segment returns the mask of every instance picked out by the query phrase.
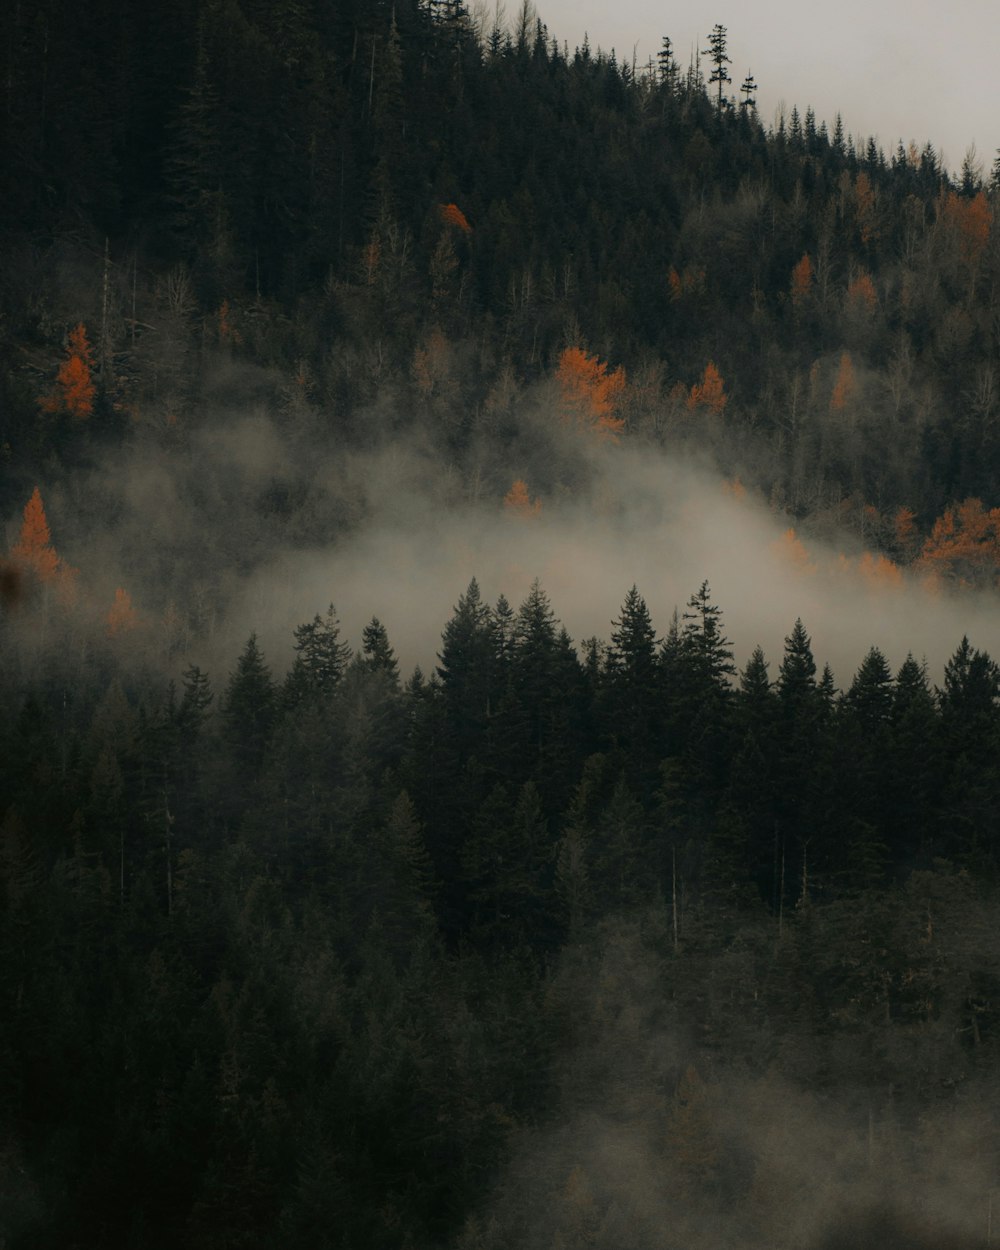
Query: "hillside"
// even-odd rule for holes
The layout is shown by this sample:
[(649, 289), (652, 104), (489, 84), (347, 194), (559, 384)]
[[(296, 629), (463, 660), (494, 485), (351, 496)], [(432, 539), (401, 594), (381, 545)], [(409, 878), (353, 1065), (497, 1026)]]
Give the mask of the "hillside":
[(525, 4), (509, 25), (474, 19), (460, 1), (104, 0), (85, 9), (56, 1), (6, 9), (7, 71), (0, 78), (0, 513), (0, 1021), (0, 1247), (446, 1250), (972, 1248), (990, 1240), (999, 1163), (1000, 669), (993, 658), (1000, 566), (999, 187), (969, 163), (954, 181), (931, 149), (890, 152), (797, 110), (766, 128), (749, 79), (731, 102), (710, 74), (724, 29), (698, 65), (633, 66), (558, 42)]

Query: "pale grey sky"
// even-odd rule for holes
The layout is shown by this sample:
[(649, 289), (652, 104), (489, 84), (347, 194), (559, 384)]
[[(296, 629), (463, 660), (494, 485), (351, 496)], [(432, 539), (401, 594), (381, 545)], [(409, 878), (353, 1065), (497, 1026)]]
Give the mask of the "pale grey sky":
[[(639, 64), (656, 55), (663, 35), (671, 37), (679, 61), (685, 67), (695, 46), (707, 48), (706, 36), (717, 22), (727, 27), (733, 91), (751, 70), (760, 86), (757, 100), (760, 116), (768, 125), (782, 102), (803, 114), (811, 103), (818, 119), (831, 125), (839, 109), (848, 133), (875, 134), (889, 155), (899, 140), (931, 141), (953, 171), (960, 167), (968, 145), (974, 142), (988, 174), (1000, 142), (1000, 7), (992, 0), (845, 0), (833, 4), (802, 0), (756, 0), (755, 4), (712, 3), (705, 0), (614, 0), (535, 0), (539, 15), (555, 37), (568, 43), (571, 53), (588, 32), (592, 47), (614, 48), (620, 60), (631, 59), (634, 45)], [(518, 0), (507, 0), (508, 14), (517, 10)]]

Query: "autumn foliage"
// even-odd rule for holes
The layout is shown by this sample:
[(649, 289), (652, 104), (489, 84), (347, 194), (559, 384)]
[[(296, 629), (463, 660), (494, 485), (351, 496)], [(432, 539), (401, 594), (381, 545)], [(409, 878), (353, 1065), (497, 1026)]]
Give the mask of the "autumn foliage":
[(792, 302), (795, 307), (801, 306), (811, 293), (814, 277), (813, 265), (809, 254), (805, 253), (792, 270), (791, 285), (791, 296)]
[(455, 227), (468, 236), (472, 232), (471, 227), (462, 211), (453, 203), (439, 205), (440, 217), (445, 224)]
[(830, 411), (842, 411), (855, 394), (856, 386), (853, 364), (850, 353), (844, 352), (841, 357), (836, 378), (830, 400)]
[(688, 266), (680, 274), (673, 265), (668, 272), (668, 287), (671, 300), (676, 303), (686, 296), (702, 294), (705, 290), (706, 272), (704, 266)]
[(724, 392), (724, 383), (721, 375), (714, 362), (709, 361), (699, 382), (693, 385), (686, 401), (688, 409), (693, 410), (700, 406), (705, 407), (718, 414), (722, 413), (728, 402), (728, 397)]
[(884, 555), (865, 552), (858, 561), (858, 570), (869, 589), (880, 591), (901, 589), (903, 584), (903, 575), (898, 566)]
[(79, 323), (69, 334), (65, 359), (60, 366), (57, 374), (55, 390), (41, 402), (42, 411), (53, 413), (65, 413), (77, 420), (85, 420), (92, 415), (95, 387), (92, 378), (93, 361), (91, 349), (83, 323)]
[(50, 531), (39, 488), (36, 486), (24, 509), (22, 525), (18, 541), (10, 552), (11, 564), (21, 573), (41, 584), (55, 584), (63, 597), (72, 597), (76, 571), (62, 561), (51, 543)]
[(615, 409), (625, 387), (625, 374), (621, 366), (610, 373), (606, 364), (577, 347), (569, 347), (562, 352), (556, 375), (561, 387), (563, 403), (576, 417), (578, 423), (593, 429), (603, 437), (616, 438), (624, 427), (624, 420), (615, 416)]
[(875, 311), (877, 304), (877, 296), (874, 284), (870, 275), (866, 270), (861, 270), (848, 286), (846, 300), (848, 310), (853, 313), (870, 314)]
[(817, 566), (812, 560), (805, 546), (798, 537), (794, 528), (788, 528), (780, 537), (771, 544), (771, 549), (782, 562), (788, 564), (799, 574), (811, 575), (817, 572)]
[(139, 620), (128, 592), (122, 588), (117, 588), (112, 606), (105, 618), (106, 632), (108, 636), (113, 638), (132, 631), (138, 626)]
[(516, 479), (504, 499), (504, 506), (508, 515), (521, 519), (529, 519), (537, 516), (541, 510), (541, 500), (537, 497), (533, 502), (530, 498), (527, 486), (523, 479)]
[(862, 171), (856, 175), (854, 187), (856, 219), (861, 243), (866, 246), (877, 241), (879, 234), (877, 219), (877, 193), (866, 173)]
[(1000, 571), (1000, 508), (987, 510), (978, 498), (969, 498), (959, 505), (947, 508), (936, 521), (922, 548), (916, 567), (924, 572), (966, 584), (994, 584)]
[(57, 574), (60, 562), (59, 558), (51, 543), (51, 535), (39, 489), (37, 485), (24, 509), (22, 526), (19, 539), (11, 553), (12, 558), (23, 567), (29, 570), (42, 582), (52, 581)]
[(943, 194), (940, 204), (940, 216), (957, 232), (961, 258), (964, 264), (972, 268), (978, 263), (988, 243), (992, 221), (992, 213), (985, 193), (981, 191), (971, 199), (960, 196), (952, 191)]

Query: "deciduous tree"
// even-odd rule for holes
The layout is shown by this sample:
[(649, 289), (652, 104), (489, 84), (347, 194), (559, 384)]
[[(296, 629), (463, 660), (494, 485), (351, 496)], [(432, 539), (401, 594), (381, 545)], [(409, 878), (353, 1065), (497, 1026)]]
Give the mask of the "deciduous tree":
[(579, 424), (595, 431), (601, 436), (614, 439), (623, 429), (625, 421), (615, 415), (615, 409), (625, 387), (625, 373), (621, 366), (609, 373), (607, 364), (577, 347), (569, 347), (562, 352), (556, 375), (561, 387), (563, 403)]
[(49, 413), (65, 413), (79, 421), (87, 420), (92, 414), (96, 389), (92, 380), (93, 358), (85, 327), (82, 322), (69, 332), (65, 358), (59, 368), (56, 379), (56, 389), (40, 403), (42, 410)]

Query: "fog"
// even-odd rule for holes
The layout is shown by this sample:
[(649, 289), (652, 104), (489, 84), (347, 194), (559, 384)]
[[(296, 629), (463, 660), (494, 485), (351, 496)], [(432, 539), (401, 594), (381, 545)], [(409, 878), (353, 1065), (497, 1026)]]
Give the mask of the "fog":
[[(925, 1099), (919, 1117), (899, 1110), (892, 1086), (870, 1078), (880, 1059), (851, 1045), (848, 1035), (775, 1034), (787, 1021), (755, 1021), (748, 988), (768, 962), (779, 972), (788, 953), (748, 924), (726, 954), (700, 964), (664, 957), (663, 916), (650, 915), (610, 922), (589, 948), (568, 947), (554, 970), (547, 997), (566, 1013), (568, 1044), (556, 1060), (561, 1105), (544, 1126), (521, 1131), (511, 1164), (494, 1184), (490, 1198), (467, 1224), (458, 1250), (534, 1250), (591, 1245), (612, 1250), (698, 1250), (794, 1247), (798, 1250), (955, 1250), (987, 1244), (993, 1181), (987, 1113), (991, 1090), (969, 1087), (952, 1100)], [(699, 1029), (684, 1007), (698, 966), (702, 1001), (727, 987), (742, 1009), (716, 1010), (716, 1029)], [(898, 1083), (920, 1080), (900, 1062)]]
[[(629, 587), (639, 587), (660, 637), (705, 579), (741, 666), (757, 643), (763, 647), (774, 677), (791, 626), (800, 617), (811, 635), (818, 665), (828, 662), (843, 689), (871, 645), (880, 647), (895, 668), (910, 653), (927, 659), (933, 682), (963, 635), (991, 652), (996, 646), (997, 600), (992, 594), (933, 590), (914, 575), (879, 579), (850, 535), (832, 543), (789, 532), (792, 523), (756, 494), (749, 476), (736, 486), (691, 452), (673, 453), (626, 434), (617, 444), (560, 424), (543, 389), (526, 401), (504, 471), (494, 445), (477, 454), (490, 471), (450, 465), (439, 439), (400, 428), (379, 413), (366, 448), (332, 452), (321, 414), (279, 412), (251, 391), (246, 408), (217, 409), (187, 430), (159, 440), (144, 438), (57, 482), (39, 481), (56, 551), (79, 571), (78, 583), (96, 629), (118, 586), (128, 589), (152, 649), (166, 611), (182, 621), (170, 662), (196, 662), (216, 677), (228, 671), (251, 632), (256, 632), (276, 673), (290, 661), (293, 628), (335, 604), (345, 639), (357, 648), (363, 625), (376, 615), (385, 625), (405, 671), (433, 668), (443, 626), (473, 576), (490, 603), (503, 593), (516, 608), (537, 577), (574, 641), (609, 635)], [(515, 516), (502, 499), (516, 476), (542, 504), (536, 515)], [(8, 548), (16, 538), (20, 517), (8, 517)]]

